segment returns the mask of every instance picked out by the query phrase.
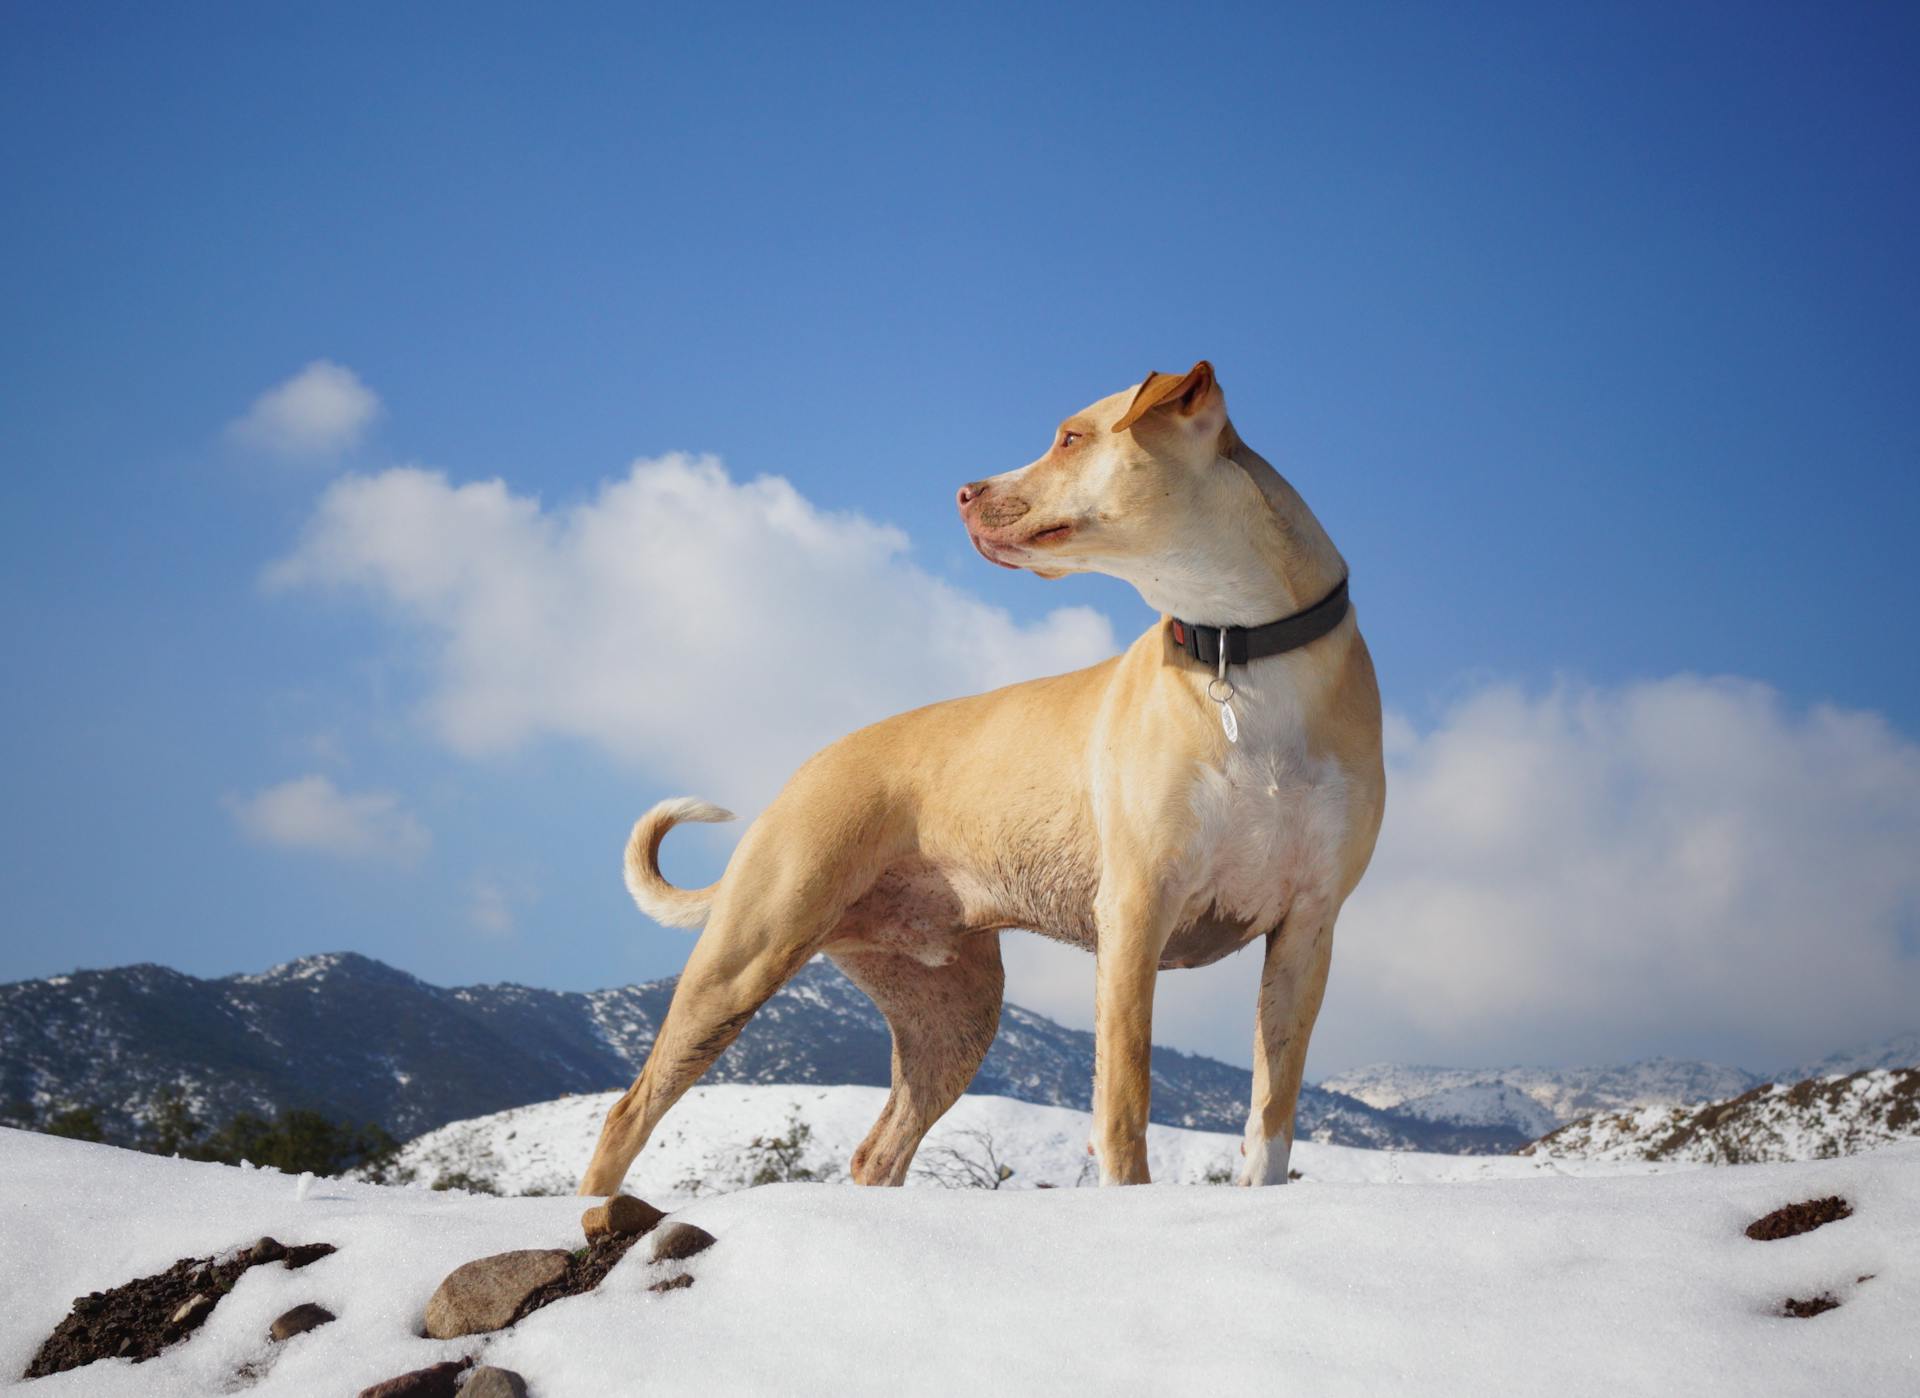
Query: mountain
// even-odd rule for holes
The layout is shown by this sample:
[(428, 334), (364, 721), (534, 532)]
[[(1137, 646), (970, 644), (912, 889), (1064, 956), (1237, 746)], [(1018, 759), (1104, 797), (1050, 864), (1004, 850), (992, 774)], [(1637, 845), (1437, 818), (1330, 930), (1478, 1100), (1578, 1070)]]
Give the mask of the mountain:
[[(111, 1133), (129, 1137), (162, 1091), (179, 1090), (204, 1122), (219, 1123), (238, 1113), (298, 1107), (382, 1125), (400, 1138), (509, 1107), (626, 1085), (643, 1061), (672, 994), (672, 978), (592, 993), (558, 992), (508, 984), (442, 989), (362, 955), (339, 953), (306, 957), (258, 974), (204, 980), (150, 964), (0, 985), (0, 1105), (93, 1106)], [(890, 1073), (890, 1034), (872, 1002), (828, 963), (817, 960), (772, 998), (708, 1075), (707, 1082), (886, 1084)], [(972, 1089), (1031, 1102), (1082, 1108), (1090, 1101), (1093, 1037), (1008, 1004), (997, 1039)], [(1512, 1149), (1511, 1129), (1433, 1122), (1381, 1110), (1337, 1094), (1306, 1088), (1298, 1112), (1301, 1137), (1344, 1144), (1443, 1151)], [(1243, 1128), (1250, 1091), (1249, 1072), (1211, 1059), (1155, 1048), (1152, 1120), (1168, 1125), (1237, 1132)]]
[(1595, 1161), (1651, 1161), (1718, 1165), (1810, 1160), (1856, 1154), (1898, 1141), (1920, 1138), (1920, 1068), (1881, 1068), (1781, 1085), (1766, 1083), (1729, 1100), (1688, 1107), (1653, 1106), (1592, 1116), (1562, 1127), (1522, 1149), (1524, 1154)]
[(1778, 1081), (1798, 1083), (1807, 1079), (1850, 1074), (1870, 1069), (1920, 1067), (1920, 1031), (1896, 1036), (1866, 1048), (1836, 1053), (1815, 1062), (1801, 1065), (1780, 1075)]
[(1321, 1087), (1398, 1114), (1461, 1127), (1502, 1127), (1530, 1140), (1562, 1124), (1598, 1113), (1658, 1105), (1688, 1104), (1727, 1098), (1748, 1090), (1762, 1081), (1744, 1069), (1705, 1062), (1656, 1058), (1627, 1064), (1572, 1068), (1512, 1067), (1471, 1069), (1395, 1064), (1368, 1065), (1326, 1078)]

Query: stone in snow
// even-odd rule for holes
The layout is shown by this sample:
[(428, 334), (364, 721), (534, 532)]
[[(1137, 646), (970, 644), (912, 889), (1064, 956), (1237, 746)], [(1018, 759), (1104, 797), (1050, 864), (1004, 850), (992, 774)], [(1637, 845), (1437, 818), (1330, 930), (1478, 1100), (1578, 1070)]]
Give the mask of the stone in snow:
[(637, 1197), (619, 1194), (585, 1211), (582, 1216), (582, 1226), (586, 1237), (592, 1241), (608, 1236), (645, 1234), (653, 1229), (666, 1217), (665, 1213)]
[(712, 1246), (717, 1240), (713, 1235), (698, 1226), (683, 1222), (667, 1222), (654, 1231), (649, 1247), (649, 1259), (655, 1262), (687, 1259)]
[(333, 1313), (316, 1303), (304, 1303), (288, 1310), (275, 1319), (270, 1326), (270, 1338), (276, 1342), (282, 1342), (295, 1336), (315, 1329), (336, 1319)]
[(444, 1279), (428, 1303), (425, 1316), (427, 1334), (434, 1339), (448, 1339), (500, 1329), (511, 1322), (519, 1306), (532, 1292), (564, 1276), (571, 1256), (563, 1250), (520, 1250), (484, 1257), (462, 1265)]
[(215, 1297), (204, 1293), (197, 1293), (184, 1302), (171, 1316), (168, 1323), (175, 1328), (190, 1328), (198, 1324), (215, 1305)]
[(514, 1371), (486, 1364), (474, 1369), (458, 1392), (458, 1398), (527, 1398), (528, 1391), (524, 1379)]

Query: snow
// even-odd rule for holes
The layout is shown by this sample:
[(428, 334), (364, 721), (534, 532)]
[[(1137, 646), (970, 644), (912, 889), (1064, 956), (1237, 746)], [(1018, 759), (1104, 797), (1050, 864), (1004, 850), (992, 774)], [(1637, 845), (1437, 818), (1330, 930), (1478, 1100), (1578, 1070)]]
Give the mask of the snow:
[(1511, 1083), (1497, 1081), (1453, 1085), (1400, 1101), (1396, 1110), (1425, 1120), (1471, 1126), (1510, 1126), (1528, 1136), (1537, 1137), (1555, 1128), (1560, 1122), (1552, 1111)]
[[(1506, 1086), (1520, 1095), (1504, 1100), (1518, 1104), (1522, 1095), (1547, 1113), (1545, 1129), (1601, 1111), (1618, 1111), (1653, 1105), (1678, 1105), (1733, 1097), (1761, 1081), (1743, 1069), (1705, 1062), (1655, 1058), (1628, 1064), (1593, 1067), (1553, 1068), (1518, 1066), (1470, 1069), (1387, 1063), (1367, 1065), (1328, 1077), (1320, 1084), (1326, 1090), (1343, 1093), (1375, 1107), (1463, 1125), (1488, 1124), (1474, 1118), (1447, 1115), (1457, 1107), (1473, 1112), (1488, 1112), (1495, 1100), (1480, 1094), (1457, 1095), (1461, 1089)], [(1529, 1132), (1542, 1118), (1526, 1111), (1510, 1123)]]
[[(820, 1174), (836, 1178), (879, 1114), (886, 1089), (847, 1086), (715, 1084), (694, 1088), (670, 1113), (629, 1174), (627, 1189), (660, 1204), (742, 1184), (741, 1163), (753, 1139), (788, 1135), (796, 1119), (811, 1132), (802, 1164)], [(399, 1162), (427, 1186), (444, 1176), (462, 1175), (490, 1182), (506, 1194), (572, 1192), (617, 1092), (569, 1097), (449, 1124), (406, 1143)], [(933, 1183), (926, 1172), (952, 1150), (984, 1163), (983, 1136), (992, 1142), (994, 1158), (1014, 1168), (1005, 1188), (1068, 1187), (1090, 1183), (1094, 1174), (1086, 1151), (1090, 1120), (1084, 1111), (967, 1093), (928, 1135), (908, 1187)], [(1313, 1181), (1379, 1183), (1520, 1178), (1544, 1174), (1645, 1172), (1666, 1167), (1637, 1162), (1610, 1164), (1555, 1159), (1390, 1152), (1302, 1142), (1294, 1150), (1292, 1166)], [(1156, 1182), (1200, 1184), (1239, 1165), (1239, 1135), (1152, 1125), (1148, 1131), (1149, 1165)]]
[(1816, 1159), (1857, 1153), (1920, 1136), (1920, 1069), (1868, 1070), (1854, 1074), (1763, 1086), (1731, 1101), (1693, 1109), (1653, 1105), (1626, 1112), (1600, 1114), (1569, 1125), (1523, 1150), (1600, 1161), (1650, 1159), (1701, 1165)]
[[(665, 1273), (630, 1256), (595, 1293), (550, 1306), (501, 1336), (436, 1343), (416, 1336), (427, 1296), (454, 1265), (492, 1251), (579, 1243), (577, 1199), (508, 1199), (324, 1180), (298, 1199), (295, 1181), (278, 1173), (168, 1160), (31, 1134), (0, 1130), (0, 1375), (17, 1375), (75, 1296), (270, 1233), (285, 1242), (334, 1241), (341, 1251), (301, 1271), (252, 1268), (194, 1338), (142, 1366), (111, 1360), (32, 1383), (33, 1395), (199, 1395), (233, 1390), (241, 1364), (266, 1365), (256, 1395), (346, 1394), (403, 1370), (472, 1352), (522, 1373), (540, 1398), (620, 1392), (1131, 1393), (1270, 1390), (1319, 1395), (1488, 1392), (1766, 1394), (1896, 1393), (1920, 1389), (1920, 1145), (1823, 1162), (1577, 1178), (1549, 1176), (1392, 1184), (1314, 1180), (1266, 1191), (1197, 1187), (983, 1191), (783, 1184), (694, 1200), (683, 1213), (722, 1241), (690, 1264), (695, 1287), (655, 1296), (645, 1286)], [(1747, 1221), (1786, 1202), (1835, 1192), (1853, 1202), (1855, 1216), (1798, 1238), (1758, 1244), (1741, 1235)], [(305, 1300), (326, 1305), (340, 1320), (278, 1347), (263, 1338), (272, 1317)], [(1779, 1301), (1828, 1290), (1844, 1304), (1810, 1321), (1777, 1318)]]

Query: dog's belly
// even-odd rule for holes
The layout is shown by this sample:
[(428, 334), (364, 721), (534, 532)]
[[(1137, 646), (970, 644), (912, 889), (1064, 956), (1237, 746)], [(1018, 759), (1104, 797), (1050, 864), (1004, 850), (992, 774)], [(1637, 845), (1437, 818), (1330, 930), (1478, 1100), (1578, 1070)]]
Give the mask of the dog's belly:
[(985, 869), (939, 867), (919, 856), (890, 866), (842, 918), (827, 943), (827, 950), (895, 952), (938, 967), (954, 960), (956, 939), (974, 933), (1022, 928), (1089, 949), (1095, 945), (1092, 916), (1093, 876), (1058, 857), (1042, 860), (1038, 867), (1024, 867), (1008, 854), (1006, 863)]
[(1160, 969), (1179, 969), (1210, 965), (1239, 949), (1268, 929), (1256, 927), (1246, 919), (1224, 914), (1216, 907), (1210, 907), (1206, 912), (1177, 928), (1163, 950), (1159, 963)]

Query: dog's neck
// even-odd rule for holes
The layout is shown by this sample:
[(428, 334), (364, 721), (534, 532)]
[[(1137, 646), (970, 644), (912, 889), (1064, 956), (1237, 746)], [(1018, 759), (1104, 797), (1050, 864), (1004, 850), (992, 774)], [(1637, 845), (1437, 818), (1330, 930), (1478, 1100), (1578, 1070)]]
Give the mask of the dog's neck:
[(1208, 626), (1254, 627), (1297, 612), (1323, 598), (1346, 574), (1346, 565), (1328, 535), (1297, 492), (1262, 457), (1240, 442), (1230, 425), (1223, 431), (1217, 496), (1200, 527), (1178, 546), (1153, 559), (1151, 569), (1128, 577), (1150, 607), (1169, 615)]

